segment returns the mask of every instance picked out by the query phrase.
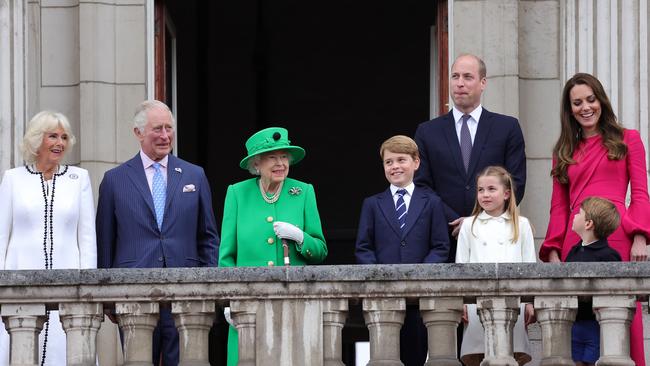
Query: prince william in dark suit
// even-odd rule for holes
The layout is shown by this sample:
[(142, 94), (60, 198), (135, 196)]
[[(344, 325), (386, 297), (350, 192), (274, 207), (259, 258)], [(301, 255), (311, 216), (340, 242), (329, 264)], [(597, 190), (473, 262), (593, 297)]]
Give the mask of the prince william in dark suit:
[[(420, 167), (416, 174), (415, 184), (428, 186), (439, 195), (444, 204), (446, 217), (456, 236), (463, 218), (471, 214), (476, 198), (476, 176), (484, 168), (491, 165), (503, 166), (512, 176), (515, 182), (517, 203), (523, 198), (526, 178), (526, 161), (523, 134), (516, 118), (491, 112), (481, 106), (481, 96), (487, 84), (485, 63), (477, 56), (466, 54), (458, 57), (452, 65), (450, 83), (450, 94), (455, 105), (449, 113), (419, 125), (415, 135), (415, 140), (420, 150)], [(455, 260), (456, 244), (453, 240), (449, 256), (449, 263)]]
[[(211, 203), (211, 191), (203, 169), (180, 159), (170, 154), (173, 144), (175, 124), (170, 110), (164, 103), (157, 101), (145, 101), (139, 106), (134, 117), (134, 132), (140, 143), (141, 149), (132, 159), (117, 167), (106, 172), (99, 189), (96, 223), (99, 268), (149, 268), (172, 267), (200, 267), (217, 265), (219, 240)], [(153, 364), (158, 365), (161, 354), (164, 366), (175, 366), (179, 363), (178, 334), (169, 309), (161, 309), (159, 321), (153, 336)]]

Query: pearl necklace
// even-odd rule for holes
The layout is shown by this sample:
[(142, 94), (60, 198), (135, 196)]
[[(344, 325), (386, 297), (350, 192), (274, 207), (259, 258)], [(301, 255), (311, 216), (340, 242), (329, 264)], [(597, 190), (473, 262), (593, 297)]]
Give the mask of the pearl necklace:
[(283, 180), (282, 183), (281, 181), (278, 188), (276, 192), (269, 197), (266, 193), (263, 187), (261, 179), (260, 178), (259, 183), (260, 192), (264, 201), (270, 204), (274, 203), (279, 199), (283, 184)]
[[(33, 170), (29, 166), (25, 165), (26, 170), (33, 175), (39, 175), (41, 184), (43, 198), (44, 200), (44, 224), (43, 247), (45, 265), (45, 269), (52, 269), (53, 261), (53, 206), (54, 202), (56, 178), (65, 174), (69, 167), (65, 165), (62, 172), (52, 174), (52, 189), (49, 201), (46, 187), (46, 183), (42, 172), (36, 170), (35, 166), (33, 166)], [(46, 310), (46, 315), (47, 319), (45, 325), (44, 334), (43, 351), (41, 361), (41, 366), (45, 362), (49, 329), (49, 320), (50, 310)], [(49, 239), (49, 252), (48, 249), (48, 237)]]

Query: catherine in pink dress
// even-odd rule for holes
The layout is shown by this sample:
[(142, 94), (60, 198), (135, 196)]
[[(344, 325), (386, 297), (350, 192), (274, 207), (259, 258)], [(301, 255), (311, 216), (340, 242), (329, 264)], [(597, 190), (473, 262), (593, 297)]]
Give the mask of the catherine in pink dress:
[[(581, 241), (578, 235), (571, 230), (572, 219), (579, 211), (581, 202), (587, 197), (596, 196), (608, 199), (615, 204), (622, 218), (620, 227), (608, 238), (609, 245), (619, 253), (623, 261), (637, 260), (646, 260), (646, 244), (650, 235), (650, 203), (648, 193), (645, 154), (645, 150), (638, 131), (621, 128), (616, 121), (609, 102), (599, 81), (589, 74), (576, 74), (567, 84), (563, 98), (563, 133), (554, 150), (553, 192), (551, 202), (550, 219), (545, 240), (540, 249), (539, 258), (544, 261), (557, 261), (558, 255), (563, 262), (572, 247)], [(640, 303), (631, 326), (631, 356), (637, 366), (645, 366), (643, 344), (643, 330)], [(604, 144), (603, 135), (617, 130), (622, 132), (622, 142), (627, 146), (627, 152), (618, 160), (608, 157), (609, 150)], [(562, 184), (557, 174), (561, 144), (567, 142), (575, 144), (571, 155), (574, 162), (566, 165), (565, 177), (569, 180)], [(630, 184), (631, 196), (629, 207), (625, 205), (628, 183)], [(612, 116), (617, 126), (611, 126)], [(603, 122), (610, 116), (610, 123)]]

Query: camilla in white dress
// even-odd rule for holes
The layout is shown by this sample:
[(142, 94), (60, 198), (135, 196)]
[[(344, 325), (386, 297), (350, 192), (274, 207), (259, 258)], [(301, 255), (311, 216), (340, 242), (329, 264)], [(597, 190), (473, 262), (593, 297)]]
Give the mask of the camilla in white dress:
[[(7, 270), (30, 269), (73, 269), (96, 268), (96, 244), (93, 197), (88, 171), (80, 168), (58, 164), (66, 151), (74, 141), (69, 124), (63, 115), (53, 112), (41, 112), (34, 117), (30, 123), (23, 142), (23, 156), (27, 164), (4, 172), (0, 189), (0, 269)], [(65, 335), (58, 317), (58, 311), (50, 311), (48, 322), (40, 336), (39, 364), (48, 365), (66, 365), (66, 350)], [(9, 336), (0, 320), (0, 365), (9, 365)], [(46, 351), (43, 358), (44, 335), (46, 327), (48, 332)], [(38, 136), (42, 142), (38, 145)]]
[[(478, 216), (472, 228), (473, 217), (466, 218), (462, 223), (459, 234), (456, 258), (456, 263), (505, 263), (536, 262), (536, 256), (532, 228), (527, 218), (519, 216), (519, 238), (514, 244), (512, 240), (512, 221), (510, 215), (506, 212), (496, 218), (483, 211)], [(468, 322), (463, 333), (463, 341), (461, 347), (461, 361), (467, 365), (478, 365), (483, 356), (484, 350), (484, 330), (477, 313), (475, 304), (467, 304), (467, 311)], [(521, 304), (520, 313), (514, 328), (513, 333), (515, 358), (522, 364), (530, 360), (530, 348), (527, 334), (524, 325), (525, 304)]]

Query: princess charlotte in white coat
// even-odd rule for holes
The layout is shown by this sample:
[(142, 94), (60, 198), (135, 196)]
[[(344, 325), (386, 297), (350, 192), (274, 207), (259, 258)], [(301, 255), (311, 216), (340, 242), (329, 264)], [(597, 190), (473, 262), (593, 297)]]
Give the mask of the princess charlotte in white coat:
[[(65, 116), (57, 112), (44, 111), (37, 114), (30, 122), (23, 140), (22, 148), (25, 165), (5, 171), (0, 188), (0, 269), (8, 270), (29, 269), (73, 269), (96, 268), (96, 237), (95, 233), (93, 196), (88, 172), (80, 168), (61, 164), (64, 154), (74, 143), (74, 137), (71, 132), (70, 125)], [(60, 323), (57, 311), (50, 311), (47, 325), (48, 331), (44, 365), (66, 365), (65, 334)], [(0, 321), (0, 365), (9, 365), (9, 335)], [(44, 330), (41, 334), (39, 361), (43, 360)]]

